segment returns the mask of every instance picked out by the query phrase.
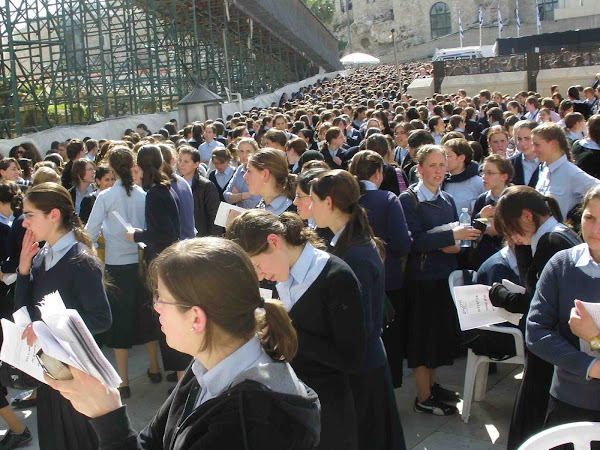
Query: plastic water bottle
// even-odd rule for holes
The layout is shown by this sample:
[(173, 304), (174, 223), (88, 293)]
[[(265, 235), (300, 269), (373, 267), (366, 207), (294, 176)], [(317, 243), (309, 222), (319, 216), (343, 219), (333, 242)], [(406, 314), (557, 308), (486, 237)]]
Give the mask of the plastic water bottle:
[[(460, 225), (464, 227), (471, 227), (471, 217), (468, 212), (468, 208), (462, 208), (462, 212), (459, 219)], [(471, 247), (471, 241), (469, 240), (461, 240), (460, 242), (460, 246), (465, 248), (470, 247)]]

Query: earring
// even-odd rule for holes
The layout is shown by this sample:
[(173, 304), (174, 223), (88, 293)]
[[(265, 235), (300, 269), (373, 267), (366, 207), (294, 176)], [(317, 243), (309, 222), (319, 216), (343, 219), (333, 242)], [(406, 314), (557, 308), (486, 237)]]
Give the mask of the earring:
[(195, 330), (195, 328), (193, 327), (189, 329), (191, 330), (189, 331), (194, 332)]

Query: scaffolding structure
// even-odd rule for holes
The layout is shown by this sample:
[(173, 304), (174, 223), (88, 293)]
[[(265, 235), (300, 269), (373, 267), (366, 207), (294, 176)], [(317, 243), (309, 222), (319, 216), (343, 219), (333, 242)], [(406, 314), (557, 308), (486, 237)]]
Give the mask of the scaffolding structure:
[(337, 70), (337, 42), (300, 0), (277, 0), (283, 11), (277, 16), (257, 7), (255, 0), (6, 0), (0, 12), (0, 139), (65, 124), (91, 123), (105, 118), (173, 110), (180, 99), (200, 83), (227, 99), (227, 93), (239, 93), (248, 98), (316, 74), (320, 69)]

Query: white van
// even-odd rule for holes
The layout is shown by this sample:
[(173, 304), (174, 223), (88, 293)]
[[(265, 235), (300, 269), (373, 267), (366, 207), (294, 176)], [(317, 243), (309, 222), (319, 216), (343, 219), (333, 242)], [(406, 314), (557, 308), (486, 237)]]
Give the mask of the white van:
[(471, 46), (469, 47), (440, 49), (436, 49), (432, 61), (462, 60), (481, 58), (484, 58), (480, 46)]

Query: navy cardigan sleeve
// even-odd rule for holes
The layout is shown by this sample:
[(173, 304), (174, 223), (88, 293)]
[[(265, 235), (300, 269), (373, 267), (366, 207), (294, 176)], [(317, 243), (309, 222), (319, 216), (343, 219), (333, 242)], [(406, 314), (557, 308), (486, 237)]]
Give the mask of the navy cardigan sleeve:
[(402, 205), (398, 198), (394, 195), (390, 195), (388, 206), (388, 212), (387, 216), (388, 220), (388, 224), (387, 229), (389, 233), (387, 242), (386, 249), (396, 256), (402, 256), (406, 255), (410, 252), (412, 245), (412, 240), (410, 235)]
[(149, 245), (160, 248), (164, 248), (179, 239), (180, 232), (179, 215), (176, 202), (169, 189), (164, 187), (154, 186), (147, 192), (145, 213), (146, 217), (146, 229), (141, 231), (135, 231), (134, 236), (135, 242), (143, 242)]

